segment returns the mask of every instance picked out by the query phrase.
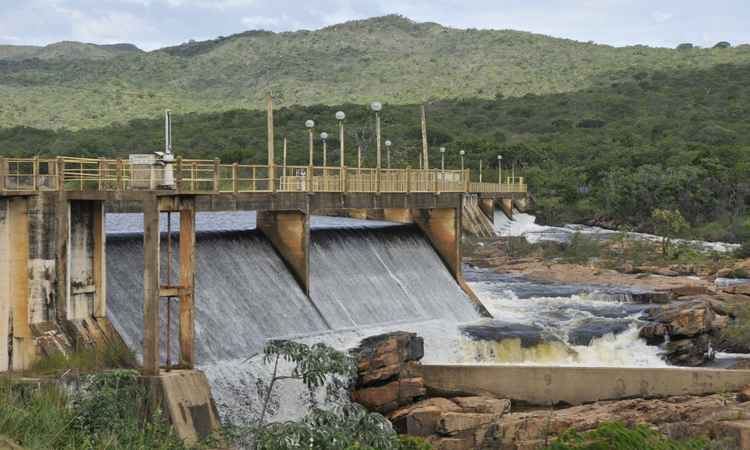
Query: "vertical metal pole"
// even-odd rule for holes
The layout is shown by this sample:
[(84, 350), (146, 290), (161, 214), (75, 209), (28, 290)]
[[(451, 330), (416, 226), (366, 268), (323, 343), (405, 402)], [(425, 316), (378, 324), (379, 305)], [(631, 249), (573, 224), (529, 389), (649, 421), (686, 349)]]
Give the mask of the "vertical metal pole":
[(380, 183), (381, 178), (380, 174), (381, 168), (381, 129), (380, 114), (376, 110), (375, 114), (376, 118), (376, 182), (376, 191), (380, 192), (381, 188)]
[(313, 175), (314, 161), (314, 129), (310, 127), (309, 132), (309, 164), (307, 176), (307, 190), (308, 192), (312, 190)]
[(358, 161), (357, 165), (358, 169), (358, 176), (361, 172), (362, 153), (362, 150), (361, 145), (359, 145), (357, 151), (358, 149), (358, 156), (357, 161)]
[(314, 165), (314, 132), (313, 128), (309, 128), (309, 161), (308, 165), (311, 167), (315, 166)]
[(327, 165), (327, 144), (326, 140), (323, 140), (323, 167), (325, 168)]
[(287, 138), (288, 137), (284, 136), (283, 143), (283, 164), (282, 173), (280, 178), (281, 190), (286, 190), (286, 186), (287, 164)]
[(275, 188), (274, 180), (275, 178), (275, 160), (274, 137), (273, 103), (271, 95), (268, 95), (267, 102), (267, 113), (268, 153), (268, 157), (267, 162), (268, 166), (268, 176), (271, 181), (271, 185), (270, 190), (274, 192)]
[(482, 164), (483, 162), (480, 158), (479, 165), (479, 183), (482, 183), (482, 169), (483, 171)]
[(345, 165), (344, 140), (345, 138), (344, 131), (344, 126), (343, 121), (339, 121), (339, 129), (340, 151), (340, 167), (343, 172)]
[(424, 171), (429, 169), (428, 144), (427, 133), (427, 128), (425, 107), (423, 104), (421, 107), (421, 123), (422, 145), (422, 155), (424, 160), (423, 167)]

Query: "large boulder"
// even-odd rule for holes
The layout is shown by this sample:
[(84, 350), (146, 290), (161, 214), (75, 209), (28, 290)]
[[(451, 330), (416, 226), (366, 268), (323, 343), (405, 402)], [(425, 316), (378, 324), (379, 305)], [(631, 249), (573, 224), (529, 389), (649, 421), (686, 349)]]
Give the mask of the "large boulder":
[(419, 399), (423, 398), (426, 392), (423, 381), (420, 375), (418, 362), (424, 355), (423, 339), (414, 333), (396, 332), (365, 338), (352, 353), (357, 358), (357, 378), (352, 395), (353, 401), (361, 404), (370, 410), (386, 414), (396, 410), (401, 406), (410, 404)]

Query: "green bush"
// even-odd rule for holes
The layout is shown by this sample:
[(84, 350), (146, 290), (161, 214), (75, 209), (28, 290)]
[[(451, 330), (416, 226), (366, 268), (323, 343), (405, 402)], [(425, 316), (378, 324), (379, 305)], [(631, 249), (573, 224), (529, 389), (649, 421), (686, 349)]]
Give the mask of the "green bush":
[(83, 379), (83, 388), (71, 393), (63, 387), (50, 382), (39, 385), (16, 384), (9, 380), (0, 381), (0, 434), (8, 436), (25, 448), (32, 450), (71, 450), (80, 449), (103, 450), (149, 449), (168, 450), (180, 450), (185, 448), (182, 442), (174, 433), (159, 411), (147, 412), (145, 391), (137, 379), (137, 373), (129, 371), (116, 371), (94, 375)]

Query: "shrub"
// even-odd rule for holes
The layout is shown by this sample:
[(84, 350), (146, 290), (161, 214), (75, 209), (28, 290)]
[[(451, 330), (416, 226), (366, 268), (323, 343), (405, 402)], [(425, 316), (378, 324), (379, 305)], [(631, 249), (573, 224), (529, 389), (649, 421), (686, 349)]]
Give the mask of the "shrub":
[(629, 428), (619, 423), (604, 423), (594, 430), (586, 433), (580, 433), (573, 430), (568, 430), (561, 435), (558, 441), (548, 447), (547, 450), (683, 450), (702, 450), (706, 448), (706, 441), (699, 439), (679, 442), (672, 440), (644, 425), (639, 425), (633, 428)]

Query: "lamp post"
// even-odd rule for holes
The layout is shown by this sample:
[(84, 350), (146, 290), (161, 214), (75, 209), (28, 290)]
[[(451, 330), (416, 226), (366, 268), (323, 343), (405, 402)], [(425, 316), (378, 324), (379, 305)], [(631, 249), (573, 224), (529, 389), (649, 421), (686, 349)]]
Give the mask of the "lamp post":
[(458, 153), (460, 154), (460, 159), (461, 171), (463, 174), (464, 168), (464, 158), (465, 152), (466, 151), (462, 150)]
[(335, 115), (336, 119), (338, 120), (339, 128), (340, 153), (340, 166), (342, 170), (345, 166), (344, 151), (344, 126), (343, 122), (346, 116), (343, 111), (338, 111)]
[(445, 151), (446, 151), (445, 147), (440, 147), (441, 159), (441, 171), (444, 171), (445, 169)]
[(497, 157), (498, 163), (498, 183), (501, 187), (502, 183), (502, 176), (501, 178), (502, 170), (502, 155), (498, 155)]
[(377, 169), (381, 169), (381, 133), (380, 114), (379, 114), (382, 109), (382, 104), (376, 101), (371, 103), (371, 109), (375, 112), (376, 126), (376, 153), (377, 151), (376, 159), (377, 163), (376, 165)]
[(314, 128), (315, 124), (313, 120), (307, 120), (305, 123), (306, 128), (308, 129), (309, 137), (309, 165), (311, 169), (314, 164)]
[(327, 165), (327, 142), (328, 134), (325, 132), (320, 132), (320, 137), (322, 141), (323, 149), (323, 167), (325, 168)]
[(393, 143), (389, 140), (386, 140), (385, 143), (387, 154), (387, 158), (386, 156), (387, 162), (387, 168), (390, 169), (391, 169), (391, 159), (390, 148), (392, 144)]
[(483, 166), (483, 162), (480, 158), (479, 165), (479, 183), (482, 183), (482, 178)]

